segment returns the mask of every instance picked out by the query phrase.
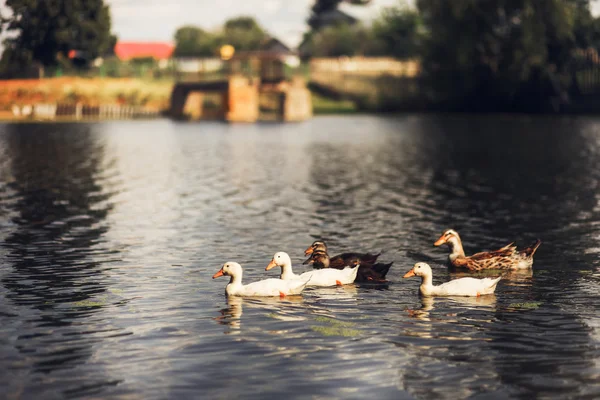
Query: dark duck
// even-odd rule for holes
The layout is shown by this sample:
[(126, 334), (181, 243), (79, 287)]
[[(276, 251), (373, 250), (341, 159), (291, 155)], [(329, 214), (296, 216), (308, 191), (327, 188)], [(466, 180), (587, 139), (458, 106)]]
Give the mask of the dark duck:
[(342, 269), (348, 266), (353, 267), (360, 264), (355, 282), (361, 282), (382, 283), (387, 282), (385, 277), (393, 263), (376, 263), (377, 259), (381, 254), (362, 253), (350, 252), (330, 257), (328, 253), (326, 244), (322, 241), (315, 241), (312, 245), (305, 250), (305, 255), (310, 257), (302, 263), (305, 265), (309, 264), (316, 268), (329, 268)]

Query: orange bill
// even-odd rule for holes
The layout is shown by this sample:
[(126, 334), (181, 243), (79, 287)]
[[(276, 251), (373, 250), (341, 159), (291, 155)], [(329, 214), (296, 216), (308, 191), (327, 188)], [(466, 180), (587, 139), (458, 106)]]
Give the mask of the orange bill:
[(412, 269), (406, 273), (403, 277), (403, 278), (407, 278), (411, 277), (416, 276), (413, 269)]
[(277, 266), (277, 265), (274, 259), (272, 259), (265, 269), (266, 270), (268, 271), (269, 270)]
[(221, 268), (218, 272), (214, 274), (212, 278), (214, 279), (224, 275), (223, 273), (223, 269)]
[(447, 242), (446, 241), (446, 240), (444, 235), (442, 235), (434, 244), (434, 246), (439, 246)]
[(311, 246), (307, 248), (304, 253), (306, 255), (304, 256), (308, 256), (312, 254), (314, 250), (312, 246)]

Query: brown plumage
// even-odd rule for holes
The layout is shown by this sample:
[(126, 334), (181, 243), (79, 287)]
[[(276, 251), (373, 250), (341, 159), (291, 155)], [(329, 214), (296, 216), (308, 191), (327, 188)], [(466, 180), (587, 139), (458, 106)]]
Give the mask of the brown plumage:
[(460, 237), (456, 231), (449, 229), (443, 233), (440, 237), (434, 244), (436, 247), (446, 243), (450, 247), (451, 253), (449, 256), (449, 261), (452, 266), (459, 268), (465, 268), (474, 271), (479, 271), (485, 269), (522, 269), (531, 268), (533, 261), (533, 255), (541, 243), (539, 239), (530, 247), (519, 250), (511, 243), (497, 250), (477, 253), (470, 256), (465, 255)]
[[(369, 263), (359, 257), (354, 257), (348, 256), (343, 259), (343, 255), (337, 256), (337, 260), (335, 264), (331, 262), (334, 258), (330, 258), (326, 251), (321, 250), (317, 250), (312, 252), (309, 258), (302, 264), (308, 264), (313, 265), (314, 268), (331, 268), (342, 269), (346, 267), (352, 267), (359, 266), (355, 282), (360, 282), (383, 283), (387, 282), (385, 277), (393, 263)], [(347, 254), (354, 254), (352, 253), (344, 253)]]
[[(342, 269), (347, 266), (355, 266), (359, 264), (367, 264), (371, 265), (376, 263), (377, 259), (381, 254), (381, 252), (376, 254), (350, 252), (337, 255), (329, 259), (329, 267), (331, 268)], [(305, 250), (305, 256), (309, 256), (315, 252), (322, 252), (327, 253), (327, 245), (322, 241), (316, 241)], [(324, 268), (319, 266), (322, 263), (317, 263), (317, 265), (310, 263), (311, 257), (302, 263), (305, 264), (312, 264), (316, 268)]]

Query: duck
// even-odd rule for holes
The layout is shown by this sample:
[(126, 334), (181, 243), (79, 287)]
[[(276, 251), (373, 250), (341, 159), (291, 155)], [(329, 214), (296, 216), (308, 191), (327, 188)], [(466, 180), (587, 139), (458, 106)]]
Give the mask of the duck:
[[(343, 268), (350, 265), (365, 264), (375, 264), (378, 257), (382, 254), (381, 252), (376, 254), (366, 253), (349, 252), (349, 253), (340, 254), (330, 258), (330, 268), (342, 269)], [(324, 241), (316, 240), (305, 251), (305, 256), (309, 256), (315, 252), (323, 252), (327, 253), (327, 246)], [(303, 262), (303, 266), (310, 263), (310, 258)], [(323, 268), (318, 265), (312, 264), (316, 268)]]
[(330, 269), (328, 268), (341, 269), (347, 267), (354, 267), (358, 266), (358, 270), (355, 282), (386, 283), (387, 281), (385, 277), (393, 263), (379, 263), (371, 264), (364, 262), (359, 262), (360, 258), (349, 258), (348, 264), (344, 264), (336, 263), (336, 265), (331, 264), (329, 255), (324, 251), (318, 250), (312, 253), (309, 259), (304, 262), (304, 264), (310, 264), (317, 268)]
[(446, 243), (450, 248), (449, 263), (455, 267), (468, 269), (472, 271), (478, 271), (486, 269), (500, 269), (511, 270), (531, 268), (533, 263), (533, 255), (542, 242), (538, 239), (532, 246), (519, 251), (513, 242), (497, 250), (477, 253), (470, 256), (465, 255), (460, 237), (456, 231), (452, 229), (447, 229), (434, 244), (436, 247)]
[(475, 278), (467, 277), (456, 279), (436, 286), (432, 284), (432, 269), (427, 263), (421, 262), (417, 262), (402, 278), (408, 278), (416, 276), (421, 277), (420, 293), (424, 296), (478, 296), (493, 294), (499, 281), (503, 278), (502, 277), (494, 278), (483, 278), (479, 279)]
[(269, 270), (277, 266), (281, 267), (282, 272), (280, 278), (285, 281), (294, 280), (308, 280), (308, 286), (318, 286), (322, 287), (349, 284), (355, 281), (359, 267), (358, 265), (352, 268), (345, 268), (341, 270), (335, 269), (324, 269), (309, 271), (299, 275), (293, 273), (291, 259), (287, 253), (283, 252), (277, 252), (264, 270)]
[(282, 298), (287, 296), (296, 295), (300, 295), (307, 285), (309, 279), (305, 280), (294, 280), (288, 281), (280, 279), (267, 279), (255, 282), (245, 285), (242, 284), (243, 271), (241, 265), (235, 262), (226, 262), (218, 272), (213, 275), (213, 279), (223, 276), (230, 276), (230, 281), (225, 290), (228, 296), (265, 296), (269, 297), (278, 296)]

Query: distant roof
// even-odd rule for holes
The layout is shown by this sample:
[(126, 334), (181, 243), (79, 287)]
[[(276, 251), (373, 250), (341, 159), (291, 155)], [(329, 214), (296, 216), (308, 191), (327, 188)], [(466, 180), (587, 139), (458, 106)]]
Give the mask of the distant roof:
[(128, 60), (134, 58), (152, 57), (158, 60), (170, 58), (173, 52), (175, 46), (173, 44), (166, 42), (124, 42), (118, 41), (115, 46), (114, 51), (118, 58), (122, 60)]
[(261, 51), (271, 52), (288, 53), (293, 54), (292, 50), (284, 43), (280, 40), (274, 37), (270, 37), (263, 42), (260, 48)]

